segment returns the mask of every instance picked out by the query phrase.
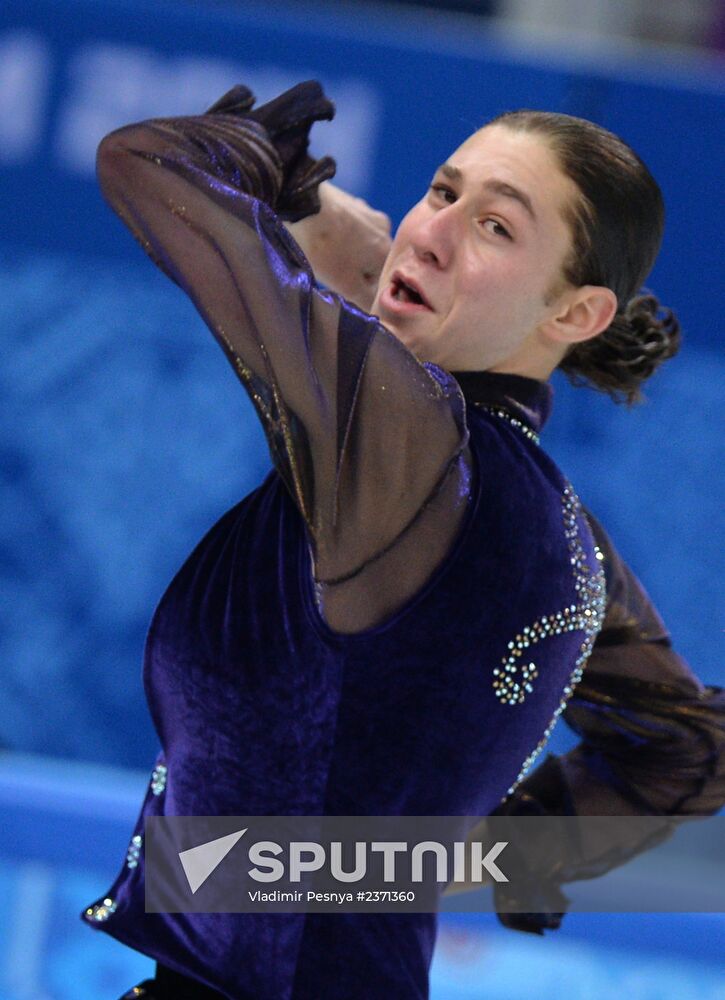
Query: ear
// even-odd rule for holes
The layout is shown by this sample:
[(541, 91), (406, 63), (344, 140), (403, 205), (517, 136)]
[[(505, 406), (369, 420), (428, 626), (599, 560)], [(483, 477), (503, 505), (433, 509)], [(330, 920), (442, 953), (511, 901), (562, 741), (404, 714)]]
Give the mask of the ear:
[(557, 301), (549, 318), (542, 326), (542, 331), (550, 340), (566, 345), (585, 341), (604, 331), (611, 323), (617, 311), (617, 297), (611, 289), (601, 286), (585, 285), (577, 288), (567, 289)]

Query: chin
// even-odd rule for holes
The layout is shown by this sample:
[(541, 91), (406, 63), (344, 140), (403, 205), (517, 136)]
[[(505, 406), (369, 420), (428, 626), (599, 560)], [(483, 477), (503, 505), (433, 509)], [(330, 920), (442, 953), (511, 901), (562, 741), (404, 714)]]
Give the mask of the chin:
[(415, 340), (405, 336), (405, 332), (402, 332), (391, 325), (388, 328), (393, 335), (413, 354), (420, 360), (424, 360), (421, 356), (421, 347), (415, 343)]
[(408, 351), (414, 355), (419, 362), (431, 362), (440, 365), (440, 362), (434, 361), (424, 343), (416, 341), (415, 334), (410, 329), (406, 330), (404, 325), (402, 329), (397, 325), (394, 317), (390, 320), (380, 318), (385, 327)]

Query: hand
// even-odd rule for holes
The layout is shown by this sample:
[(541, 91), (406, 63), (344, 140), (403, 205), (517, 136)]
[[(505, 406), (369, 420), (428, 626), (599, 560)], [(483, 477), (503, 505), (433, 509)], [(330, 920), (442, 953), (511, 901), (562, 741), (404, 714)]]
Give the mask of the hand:
[[(318, 211), (320, 204), (318, 189), (322, 182), (334, 176), (336, 168), (334, 160), (327, 155), (315, 160), (308, 153), (308, 133), (314, 122), (333, 119), (335, 106), (325, 96), (318, 81), (311, 80), (296, 85), (265, 104), (253, 109), (255, 97), (245, 85), (236, 85), (206, 111), (205, 115), (236, 116), (256, 134), (258, 164), (251, 165), (253, 174), (262, 168), (262, 174), (270, 182), (261, 199), (271, 205), (280, 218), (289, 222), (300, 220)], [(275, 164), (281, 171), (281, 177), (275, 177)]]
[(351, 195), (327, 181), (319, 187), (321, 211), (287, 227), (307, 257), (318, 279), (330, 288), (367, 312), (373, 303), (380, 273), (391, 245), (391, 221), (387, 215), (370, 207), (364, 200)]

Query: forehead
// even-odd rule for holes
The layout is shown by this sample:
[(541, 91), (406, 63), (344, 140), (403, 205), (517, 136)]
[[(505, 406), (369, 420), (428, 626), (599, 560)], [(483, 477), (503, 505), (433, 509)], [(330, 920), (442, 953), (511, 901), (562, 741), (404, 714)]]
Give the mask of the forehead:
[(531, 200), (539, 217), (562, 216), (566, 207), (572, 204), (579, 194), (576, 185), (562, 170), (557, 156), (543, 135), (515, 130), (503, 125), (489, 125), (470, 136), (446, 161), (462, 171), (464, 184), (483, 184), (493, 179), (502, 181), (523, 191)]

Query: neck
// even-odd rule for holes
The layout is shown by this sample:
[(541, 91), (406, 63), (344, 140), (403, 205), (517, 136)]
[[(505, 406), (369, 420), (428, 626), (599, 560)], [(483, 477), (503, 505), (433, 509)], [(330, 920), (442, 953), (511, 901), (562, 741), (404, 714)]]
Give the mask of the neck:
[(496, 371), (454, 371), (450, 373), (456, 380), (468, 405), (503, 409), (538, 433), (546, 422), (552, 410), (553, 392), (549, 382), (510, 372), (497, 372)]

